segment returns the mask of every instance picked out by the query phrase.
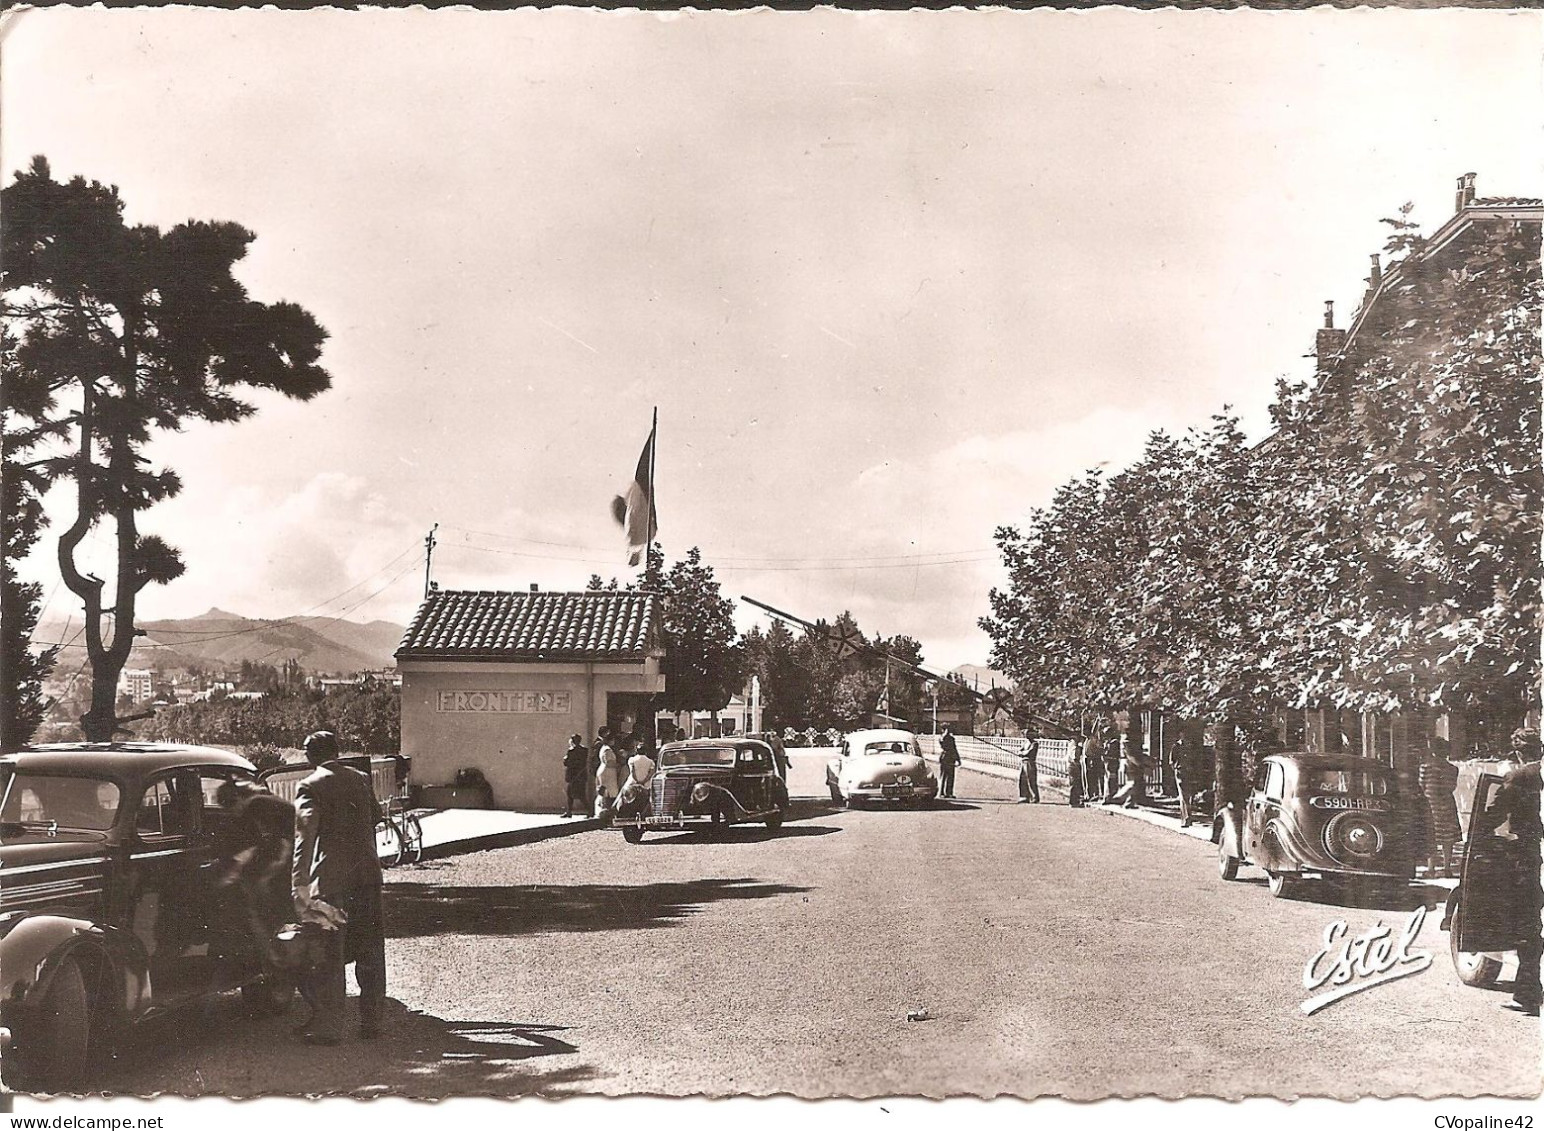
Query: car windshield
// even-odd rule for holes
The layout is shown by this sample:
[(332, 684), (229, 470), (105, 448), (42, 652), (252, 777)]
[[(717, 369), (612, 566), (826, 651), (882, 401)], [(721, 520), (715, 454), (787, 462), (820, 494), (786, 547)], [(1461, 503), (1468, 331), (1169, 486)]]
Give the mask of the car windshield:
[(670, 767), (692, 765), (714, 765), (733, 766), (736, 758), (734, 747), (687, 747), (672, 750), (667, 748), (661, 755), (661, 766), (666, 768)]
[(1390, 791), (1389, 779), (1384, 774), (1356, 769), (1319, 769), (1305, 772), (1302, 779), (1302, 789), (1306, 792), (1369, 795), (1387, 795)]
[(35, 774), (22, 770), (11, 773), (5, 781), (3, 799), (0, 803), (0, 822), (7, 837), (39, 827), (102, 831), (113, 827), (121, 800), (119, 785), (108, 779), (85, 776)]
[(892, 741), (871, 742), (866, 744), (860, 753), (865, 756), (874, 755), (910, 754), (915, 753), (910, 743), (903, 741)]

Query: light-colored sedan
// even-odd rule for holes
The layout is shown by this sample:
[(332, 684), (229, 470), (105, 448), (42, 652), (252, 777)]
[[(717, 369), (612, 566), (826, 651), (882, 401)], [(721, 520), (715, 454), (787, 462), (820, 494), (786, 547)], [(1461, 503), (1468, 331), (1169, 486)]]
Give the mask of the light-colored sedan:
[(938, 788), (937, 781), (922, 756), (916, 736), (908, 731), (893, 729), (871, 729), (852, 732), (843, 737), (837, 758), (827, 764), (826, 778), (833, 804), (852, 807), (865, 802), (923, 803), (935, 800)]

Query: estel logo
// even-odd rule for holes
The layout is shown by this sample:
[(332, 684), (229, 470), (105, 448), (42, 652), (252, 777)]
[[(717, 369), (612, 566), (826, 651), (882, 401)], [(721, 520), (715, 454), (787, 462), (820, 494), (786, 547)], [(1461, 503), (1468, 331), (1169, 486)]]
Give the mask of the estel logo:
[(1373, 987), (1421, 972), (1432, 964), (1431, 952), (1414, 949), (1412, 945), (1424, 922), (1427, 909), (1423, 906), (1416, 910), (1397, 939), (1392, 936), (1392, 928), (1380, 921), (1355, 938), (1347, 938), (1348, 926), (1344, 920), (1335, 920), (1324, 930), (1324, 947), (1304, 966), (1303, 987), (1309, 990), (1333, 987), (1302, 1002), (1300, 1007), (1306, 1015), (1311, 1015), (1345, 997)]

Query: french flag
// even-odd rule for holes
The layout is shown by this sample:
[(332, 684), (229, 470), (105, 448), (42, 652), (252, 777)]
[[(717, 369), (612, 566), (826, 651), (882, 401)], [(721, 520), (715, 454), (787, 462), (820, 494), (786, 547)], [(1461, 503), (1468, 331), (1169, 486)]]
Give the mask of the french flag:
[(641, 453), (633, 480), (628, 486), (624, 495), (615, 496), (612, 503), (612, 515), (626, 533), (628, 548), (628, 565), (636, 567), (643, 561), (647, 548), (658, 534), (654, 501), (654, 454), (657, 431), (657, 409), (650, 435)]

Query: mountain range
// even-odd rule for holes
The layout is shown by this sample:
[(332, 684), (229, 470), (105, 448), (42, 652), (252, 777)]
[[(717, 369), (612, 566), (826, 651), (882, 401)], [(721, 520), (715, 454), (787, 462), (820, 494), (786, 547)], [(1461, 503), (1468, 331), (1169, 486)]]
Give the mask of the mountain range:
[[(208, 612), (192, 618), (145, 621), (139, 624), (145, 635), (137, 640), (126, 667), (163, 671), (176, 668), (237, 669), (245, 660), (279, 667), (293, 658), (309, 674), (345, 674), (394, 666), (393, 654), (406, 631), (403, 625), (381, 620), (360, 623), (324, 616), (255, 620), (213, 607)], [(79, 619), (72, 622), (44, 622), (33, 636), (39, 643), (70, 639), (80, 631)]]

